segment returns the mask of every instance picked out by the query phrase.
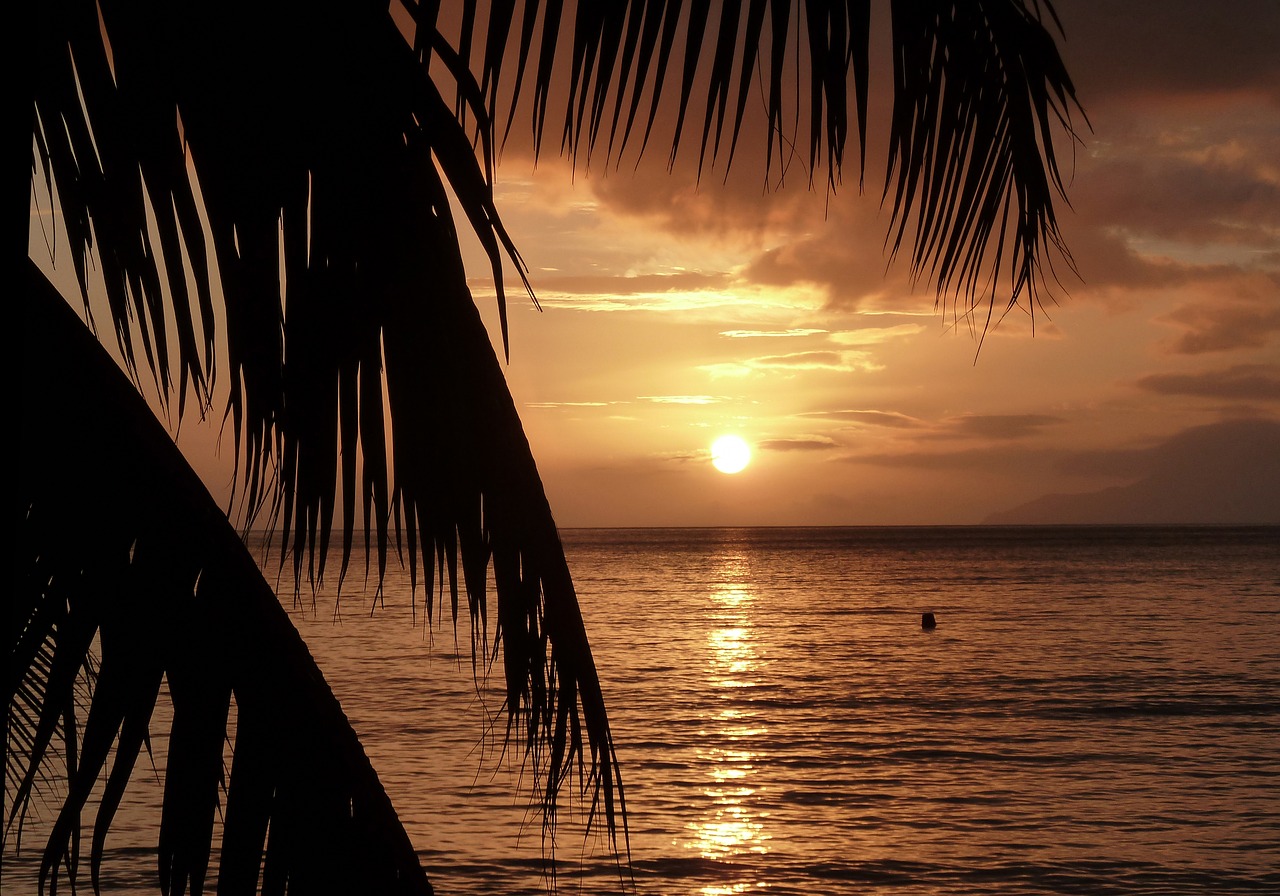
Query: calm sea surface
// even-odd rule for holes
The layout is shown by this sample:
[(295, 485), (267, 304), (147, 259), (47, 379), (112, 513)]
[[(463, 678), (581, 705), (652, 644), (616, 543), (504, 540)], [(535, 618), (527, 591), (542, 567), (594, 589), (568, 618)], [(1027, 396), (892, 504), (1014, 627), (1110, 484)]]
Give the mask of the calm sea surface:
[[(920, 894), (1280, 892), (1280, 529), (1014, 528), (864, 529), (571, 530), (563, 533), (612, 717), (626, 791), (632, 876), (642, 894), (819, 893)], [(431, 631), (411, 619), (406, 577), (396, 572), (388, 583), (386, 605), (374, 608), (347, 585), (336, 624), (331, 593), (290, 611), (370, 753), (439, 893), (537, 893), (545, 889), (541, 825), (519, 776), (485, 726), (501, 697), (473, 680), (468, 634), (438, 616)], [(597, 894), (619, 890), (619, 869), (599, 835), (585, 836), (566, 811), (555, 846), (560, 891)], [(151, 874), (143, 822), (160, 789), (142, 773), (138, 792), (107, 856), (106, 888), (130, 892)], [(921, 631), (920, 613), (936, 613), (937, 630)]]

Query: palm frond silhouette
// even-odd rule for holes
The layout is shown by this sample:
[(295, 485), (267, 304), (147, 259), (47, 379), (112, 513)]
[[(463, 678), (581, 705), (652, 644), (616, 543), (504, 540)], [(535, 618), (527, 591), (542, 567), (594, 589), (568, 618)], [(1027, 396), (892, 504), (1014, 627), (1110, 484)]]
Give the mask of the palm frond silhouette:
[[(221, 2), (216, 4), (51, 0), (33, 7), (32, 174), (56, 200), (88, 317), (91, 267), (101, 272), (110, 318), (87, 328), (33, 264), (25, 274), (17, 576), (6, 614), (10, 660), (6, 680), (5, 840), (17, 842), (33, 792), (60, 775), (67, 790), (42, 858), (41, 887), (78, 873), (81, 816), (95, 783), (105, 782), (89, 845), (90, 875), (96, 887), (105, 839), (166, 681), (174, 710), (157, 843), (160, 892), (202, 892), (215, 849), (219, 892), (431, 892), (410, 843), (347, 721), (228, 519), (204, 490), (136, 390), (149, 377), (181, 416), (211, 409), (215, 377), (224, 377), (244, 520), (271, 523), (291, 551), (295, 581), (322, 574), (336, 523), (344, 577), (358, 535), (383, 571), (392, 547), (401, 546), (416, 587), (449, 589), (455, 619), (464, 600), (479, 652), (502, 649), (509, 734), (530, 754), (550, 833), (562, 789), (572, 782), (614, 839), (626, 814), (604, 700), (551, 510), (491, 342), (467, 286), (450, 193), (490, 258), (507, 343), (504, 272), (526, 272), (493, 202), (495, 148), (514, 128), (519, 97), (531, 100), (533, 140), (581, 160), (646, 152), (663, 101), (676, 101), (670, 160), (695, 131), (700, 165), (733, 160), (757, 76), (764, 99), (770, 160), (790, 115), (783, 73), (803, 62), (809, 171), (840, 182), (851, 129), (866, 154), (870, 0), (696, 0), (530, 1), (377, 3)], [(890, 248), (968, 312), (1003, 301), (1035, 305), (1054, 251), (1065, 256), (1053, 208), (1063, 186), (1053, 140), (1074, 136), (1075, 93), (1046, 24), (1048, 0), (896, 0), (890, 4), (894, 102), (889, 139)], [(128, 378), (95, 339), (109, 329)], [(213, 845), (213, 820), (225, 790), (223, 838)], [(236, 743), (229, 778), (223, 781), (222, 744)]]

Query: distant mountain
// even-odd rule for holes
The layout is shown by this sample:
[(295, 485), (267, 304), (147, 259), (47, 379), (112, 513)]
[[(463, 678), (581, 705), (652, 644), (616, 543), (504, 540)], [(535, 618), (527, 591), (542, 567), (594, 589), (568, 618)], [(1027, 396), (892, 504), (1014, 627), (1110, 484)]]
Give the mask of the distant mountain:
[(995, 512), (982, 521), (986, 524), (1080, 524), (1103, 523), (1134, 524), (1280, 524), (1280, 421), (1243, 420), (1196, 427), (1177, 434), (1159, 446), (1142, 451), (1112, 453), (1092, 458), (1100, 466), (1131, 468), (1139, 478), (1130, 484), (1082, 494), (1049, 494), (1003, 512)]

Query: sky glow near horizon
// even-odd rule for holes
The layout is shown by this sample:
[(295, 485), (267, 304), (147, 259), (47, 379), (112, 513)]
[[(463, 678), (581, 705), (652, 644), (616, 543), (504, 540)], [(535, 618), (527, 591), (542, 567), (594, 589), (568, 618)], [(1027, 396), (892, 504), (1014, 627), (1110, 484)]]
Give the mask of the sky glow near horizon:
[[(1135, 503), (1175, 491), (1159, 522), (1280, 521), (1280, 348), (1280, 6), (1263, 0), (1209, 9), (1187, 2), (1154, 4), (1059, 0), (1066, 38), (1058, 40), (1093, 130), (1077, 119), (1084, 145), (1058, 144), (1072, 208), (1059, 202), (1058, 216), (1080, 276), (1057, 264), (1063, 285), (1034, 321), (1018, 310), (984, 328), (935, 305), (931, 286), (911, 284), (903, 258), (890, 267), (883, 249), (889, 214), (878, 204), (884, 161), (889, 69), (874, 52), (866, 190), (858, 196), (856, 140), (837, 194), (806, 189), (807, 173), (792, 169), (783, 188), (764, 190), (764, 131), (745, 128), (730, 175), (717, 165), (696, 182), (697, 141), (683, 144), (674, 172), (665, 172), (666, 146), (657, 137), (639, 165), (570, 164), (546, 147), (536, 167), (519, 118), (497, 168), (496, 205), (529, 268), (541, 313), (516, 289), (508, 290), (512, 355), (506, 373), (558, 521), (562, 526), (966, 524), (1047, 495), (1098, 493), (1094, 521), (1124, 521)], [(224, 496), (232, 452), (227, 444), (215, 458), (217, 408), (211, 425), (184, 424), (182, 445), (216, 496)], [(727, 431), (740, 434), (754, 448), (750, 467), (729, 477), (711, 467), (710, 442)], [(472, 290), (498, 343), (492, 279), (484, 255), (466, 245)], [(30, 255), (49, 269), (33, 203)]]
[[(935, 306), (931, 287), (910, 284), (903, 259), (888, 268), (883, 246), (889, 215), (880, 206), (888, 83), (874, 56), (866, 190), (859, 196), (853, 157), (836, 196), (806, 189), (805, 172), (791, 171), (782, 190), (763, 191), (763, 135), (744, 136), (726, 182), (722, 165), (695, 181), (696, 142), (682, 147), (674, 173), (665, 173), (665, 147), (600, 174), (603, 164), (570, 166), (544, 152), (535, 169), (528, 152), (509, 143), (500, 164), (497, 203), (527, 262), (544, 313), (513, 301), (510, 382), (561, 525), (872, 524), (972, 523), (1045, 495), (1124, 489), (1092, 512), (1121, 521), (1149, 490), (1179, 491), (1187, 501), (1148, 511), (1168, 521), (1244, 519), (1280, 505), (1275, 473), (1280, 395), (1280, 160), (1280, 7), (1260, 2), (1220, 11), (1189, 4), (1115, 4), (1064, 0), (1057, 5), (1067, 33), (1060, 45), (1094, 132), (1077, 119), (1085, 145), (1058, 144), (1073, 208), (1059, 203), (1060, 220), (1080, 276), (1057, 264), (1063, 286), (1033, 321), (1017, 310), (989, 328), (981, 349), (969, 322)], [(735, 476), (719, 476), (708, 464), (708, 442), (722, 432), (738, 432), (755, 448), (751, 465)], [(1205, 489), (1181, 486), (1196, 470), (1219, 465), (1208, 488), (1231, 508), (1204, 507)], [(492, 282), (477, 263), (472, 287), (487, 315)], [(654, 401), (662, 395), (705, 397), (700, 404)]]

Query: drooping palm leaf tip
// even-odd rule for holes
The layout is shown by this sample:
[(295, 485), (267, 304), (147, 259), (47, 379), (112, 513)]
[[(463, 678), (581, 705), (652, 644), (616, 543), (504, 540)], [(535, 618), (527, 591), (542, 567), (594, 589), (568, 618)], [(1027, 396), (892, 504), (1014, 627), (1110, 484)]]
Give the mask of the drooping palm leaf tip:
[[(1055, 132), (1074, 143), (1073, 109), (1083, 117), (1073, 85), (1043, 18), (1061, 26), (1049, 0), (905, 0), (887, 3), (891, 28), (893, 100), (884, 199), (892, 195), (891, 255), (896, 255), (909, 235), (911, 273), (935, 283), (939, 300), (950, 297), (957, 315), (967, 316), (1004, 295), (1010, 309), (1023, 300), (1033, 316), (1055, 253), (1072, 265), (1055, 220), (1054, 199), (1066, 195), (1055, 149)], [(702, 0), (578, 3), (560, 151), (589, 158), (607, 124), (606, 157), (620, 157), (642, 119), (641, 153), (652, 133), (672, 60), (683, 55), (670, 163), (674, 163), (695, 85), (707, 82), (697, 169), (720, 158), (728, 109), (733, 109), (724, 168), (731, 166), (749, 100), (764, 101), (767, 124), (767, 166), (787, 167), (788, 146), (801, 142), (786, 132), (786, 73), (797, 45), (807, 50), (808, 164), (810, 183), (824, 166), (829, 189), (840, 183), (849, 125), (849, 86), (852, 81), (861, 173), (865, 166), (871, 21), (871, 1)], [(510, 29), (520, 20), (518, 63), (504, 134), (509, 133), (534, 45), (542, 47), (534, 75), (532, 124), (538, 149), (542, 144), (554, 78), (553, 49), (561, 31), (562, 3), (527, 2), (518, 16), (514, 0), (493, 4), (481, 77), (491, 116), (504, 61), (510, 57)], [(475, 16), (463, 19), (461, 44), (472, 45)], [(403, 1), (421, 17), (426, 8)], [(647, 116), (638, 116), (649, 91)]]
[[(894, 61), (894, 104), (889, 166), (884, 195), (894, 192), (892, 254), (900, 250), (914, 209), (914, 236), (910, 253), (912, 274), (936, 281), (938, 296), (953, 295), (956, 316), (969, 317), (986, 304), (985, 334), (1001, 290), (1007, 290), (1007, 312), (1024, 299), (1034, 321), (1047, 262), (1052, 279), (1052, 252), (1058, 252), (1070, 267), (1072, 261), (1061, 238), (1054, 210), (1054, 195), (1066, 196), (1053, 141), (1055, 128), (1076, 140), (1070, 110), (1079, 108), (1071, 80), (1042, 21), (1040, 3), (1033, 0), (1032, 8), (1008, 1), (943, 4), (893, 3)], [(1051, 4), (1043, 5), (1056, 20)]]
[[(335, 514), (340, 515), (343, 577), (358, 528), (383, 577), (389, 543), (406, 549), (412, 579), (430, 597), (448, 586), (455, 619), (462, 585), (477, 644), (488, 643), (487, 576), (492, 569), (511, 727), (522, 736), (542, 781), (549, 825), (561, 785), (581, 762), (580, 786), (613, 831), (620, 791), (604, 705), (563, 550), (512, 401), (466, 283), (448, 198), (450, 189), (492, 262), (506, 347), (503, 256), (525, 272), (493, 204), (494, 145), (511, 130), (521, 90), (532, 91), (532, 129), (539, 148), (548, 130), (548, 106), (565, 105), (559, 149), (585, 162), (607, 129), (606, 159), (648, 146), (664, 95), (677, 101), (670, 161), (681, 144), (690, 102), (703, 105), (698, 164), (732, 161), (753, 89), (763, 93), (769, 166), (787, 164), (788, 67), (805, 60), (809, 179), (825, 168), (829, 188), (840, 182), (852, 104), (862, 159), (865, 155), (871, 3), (641, 0), (576, 3), (493, 0), (486, 16), (476, 3), (386, 2), (170, 4), (154, 0), (51, 0), (36, 6), (32, 171), (55, 193), (86, 306), (91, 254), (104, 281), (114, 337), (135, 380), (146, 370), (182, 416), (190, 390), (202, 413), (210, 407), (215, 371), (225, 378), (240, 494), (249, 510), (276, 522), (294, 561), (295, 578), (323, 575)], [(1008, 281), (1010, 300), (1034, 303), (1046, 250), (1061, 249), (1052, 199), (1062, 189), (1051, 132), (1057, 122), (1070, 134), (1075, 96), (1035, 0), (903, 0), (891, 5), (894, 99), (886, 196), (894, 192), (892, 249), (909, 243), (913, 271), (962, 299), (966, 313)], [(31, 702), (66, 717), (71, 701), (61, 679)], [(101, 592), (112, 595), (133, 567), (116, 558)], [(23, 659), (32, 669), (53, 663), (42, 639)], [(36, 643), (35, 604), (13, 614)], [(62, 651), (88, 650), (83, 634)], [(10, 708), (23, 685), (11, 675)], [(213, 357), (225, 332), (226, 359)]]

